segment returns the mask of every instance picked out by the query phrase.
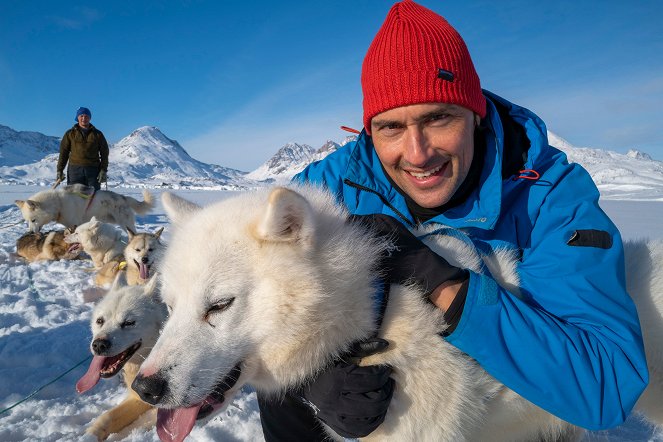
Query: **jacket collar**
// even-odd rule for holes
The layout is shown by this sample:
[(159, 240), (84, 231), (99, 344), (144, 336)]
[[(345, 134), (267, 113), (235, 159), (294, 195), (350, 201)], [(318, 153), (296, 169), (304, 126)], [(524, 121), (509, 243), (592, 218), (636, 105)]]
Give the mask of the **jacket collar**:
[[(478, 186), (464, 202), (427, 221), (426, 223), (438, 223), (457, 228), (463, 228), (472, 227), (484, 229), (493, 229), (500, 215), (502, 195), (502, 189), (501, 162), (504, 136), (501, 121), (493, 103), (488, 98), (487, 103), (487, 115), (484, 121), (488, 128), (486, 132), (486, 155)], [(373, 146), (371, 137), (362, 131), (351, 154), (345, 175), (345, 179), (381, 196), (384, 201), (406, 217), (410, 222), (414, 223), (412, 216), (408, 210), (404, 197), (390, 185)]]

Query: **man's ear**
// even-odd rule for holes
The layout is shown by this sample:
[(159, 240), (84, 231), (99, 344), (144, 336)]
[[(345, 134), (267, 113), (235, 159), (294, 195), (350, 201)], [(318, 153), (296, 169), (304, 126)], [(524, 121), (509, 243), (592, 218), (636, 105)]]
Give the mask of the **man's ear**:
[(474, 114), (474, 116), (475, 128), (479, 126), (480, 124), (481, 118), (478, 114)]
[(161, 197), (164, 208), (168, 217), (175, 225), (183, 223), (187, 219), (194, 213), (202, 209), (199, 205), (177, 196), (169, 192), (164, 192)]

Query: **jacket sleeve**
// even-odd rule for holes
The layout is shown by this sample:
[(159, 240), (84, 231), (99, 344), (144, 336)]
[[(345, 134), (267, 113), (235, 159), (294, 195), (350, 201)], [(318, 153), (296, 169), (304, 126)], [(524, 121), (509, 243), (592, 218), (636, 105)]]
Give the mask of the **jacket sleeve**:
[[(536, 212), (529, 242), (524, 248), (519, 270), (521, 292), (519, 296), (500, 288), (489, 275), (471, 274), (466, 302), (458, 327), (445, 339), (474, 358), (493, 376), (528, 400), (569, 422), (591, 430), (605, 429), (622, 424), (649, 381), (640, 327), (635, 307), (625, 288), (624, 259), (622, 242), (618, 230), (598, 206), (598, 191), (583, 168), (572, 166), (564, 179), (557, 180), (541, 205), (528, 210)], [(597, 234), (604, 242), (591, 241), (581, 246), (567, 244), (576, 231), (602, 231), (608, 234)]]
[(99, 145), (100, 165), (100, 170), (107, 172), (108, 167), (109, 147), (106, 139), (101, 131), (99, 131), (99, 139), (100, 147)]
[(64, 135), (61, 140), (59, 152), (59, 156), (57, 166), (57, 172), (63, 172), (66, 165), (69, 159), (70, 152), (71, 148), (70, 131), (68, 130)]

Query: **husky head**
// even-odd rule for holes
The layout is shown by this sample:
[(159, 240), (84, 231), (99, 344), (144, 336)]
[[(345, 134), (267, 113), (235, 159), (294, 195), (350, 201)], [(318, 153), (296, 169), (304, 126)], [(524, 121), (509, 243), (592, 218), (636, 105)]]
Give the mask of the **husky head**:
[[(374, 326), (371, 277), (381, 246), (364, 228), (346, 223), (347, 214), (327, 192), (310, 188), (278, 189), (244, 193), (204, 208), (167, 193), (162, 196), (164, 207), (175, 228), (160, 267), (162, 278), (162, 298), (169, 308), (170, 317), (156, 346), (142, 366), (132, 386), (143, 400), (159, 407), (157, 430), (162, 440), (182, 440), (191, 431), (196, 419), (223, 408), (243, 384), (249, 383), (260, 390), (275, 394), (304, 382), (357, 339), (369, 336)], [(347, 292), (353, 296), (336, 296)]]
[(159, 255), (164, 247), (160, 241), (160, 237), (164, 229), (163, 227), (159, 228), (155, 233), (135, 233), (131, 228), (127, 227), (128, 239), (128, 243), (124, 252), (124, 256), (128, 266), (135, 266), (139, 274), (140, 280), (144, 281), (149, 279), (152, 268), (155, 263), (159, 259)]
[(29, 231), (36, 233), (40, 231), (42, 227), (55, 219), (52, 212), (44, 209), (42, 202), (31, 200), (15, 200), (15, 204), (19, 207), (23, 217), (27, 222), (28, 224)]
[(165, 320), (167, 315), (165, 307), (158, 299), (156, 276), (151, 278), (147, 285), (127, 286), (124, 277), (124, 273), (120, 272), (109, 291), (94, 309), (91, 321), (91, 327), (93, 335), (90, 348), (94, 356), (87, 372), (76, 384), (77, 391), (81, 393), (91, 389), (100, 379), (114, 376), (129, 362), (139, 365), (147, 356), (157, 340), (160, 328)]

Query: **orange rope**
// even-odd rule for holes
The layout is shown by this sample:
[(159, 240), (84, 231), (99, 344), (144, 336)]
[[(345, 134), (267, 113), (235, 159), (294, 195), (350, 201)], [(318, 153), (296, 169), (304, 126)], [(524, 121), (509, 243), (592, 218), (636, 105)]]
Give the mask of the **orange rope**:
[(360, 134), (361, 132), (353, 128), (352, 128), (345, 126), (340, 126), (341, 129), (345, 131), (357, 134)]
[(520, 175), (513, 178), (514, 181), (518, 179), (534, 180), (538, 180), (540, 177), (540, 173), (535, 170), (531, 169), (525, 169), (518, 171)]

